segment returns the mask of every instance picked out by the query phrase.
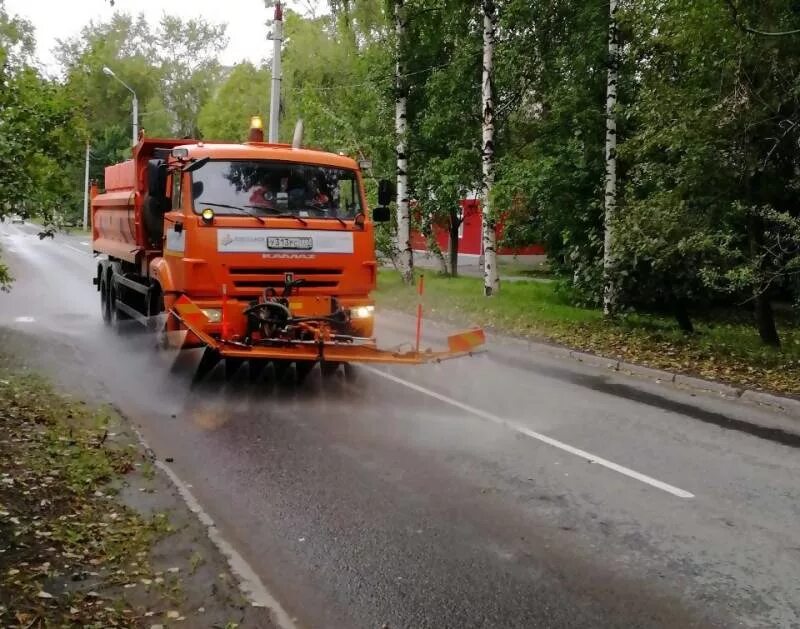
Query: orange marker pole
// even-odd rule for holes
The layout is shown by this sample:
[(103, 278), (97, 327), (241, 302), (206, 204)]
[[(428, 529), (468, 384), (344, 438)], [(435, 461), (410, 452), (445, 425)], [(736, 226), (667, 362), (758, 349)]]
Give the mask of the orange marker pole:
[(222, 288), (222, 294), (221, 317), (221, 336), (222, 340), (226, 340), (228, 336), (228, 333), (226, 317), (227, 291), (227, 285), (223, 283)]
[(417, 311), (416, 334), (416, 353), (420, 351), (422, 324), (422, 320), (423, 308), (422, 304), (424, 289), (424, 274), (421, 274), (419, 278), (418, 287), (418, 300)]

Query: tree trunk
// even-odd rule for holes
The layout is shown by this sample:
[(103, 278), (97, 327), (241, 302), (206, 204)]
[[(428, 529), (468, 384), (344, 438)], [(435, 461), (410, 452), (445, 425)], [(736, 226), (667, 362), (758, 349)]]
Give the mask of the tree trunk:
[(759, 336), (764, 344), (774, 347), (780, 347), (780, 340), (775, 322), (773, 310), (769, 296), (765, 293), (761, 293), (755, 297), (755, 313)]
[(674, 314), (679, 327), (682, 331), (688, 334), (693, 334), (695, 330), (687, 309), (686, 304), (683, 300), (677, 298), (674, 302)]
[(447, 263), (444, 254), (439, 245), (432, 225), (431, 226), (431, 230), (426, 237), (426, 243), (428, 252), (431, 253), (439, 264), (439, 273), (446, 276), (448, 273)]
[(456, 212), (451, 212), (449, 227), (449, 246), (450, 268), (450, 273), (452, 277), (456, 277), (458, 273), (459, 233), (459, 229), (461, 221)]
[[(755, 262), (757, 269), (758, 282), (754, 289), (755, 291), (754, 299), (756, 324), (761, 341), (766, 345), (780, 348), (780, 340), (775, 323), (774, 314), (767, 288), (760, 284), (764, 274), (763, 268), (764, 264), (763, 257), (763, 222), (760, 217), (755, 214), (751, 213), (747, 223), (749, 235), (750, 254)], [(760, 178), (751, 183), (751, 190), (760, 186)]]
[(413, 254), (410, 239), (410, 216), (408, 184), (407, 127), (407, 90), (404, 54), (406, 31), (406, 24), (404, 12), (404, 0), (394, 0), (394, 9), (396, 45), (396, 93), (395, 122), (397, 167), (397, 238), (398, 264), (404, 283), (413, 284)]
[(495, 0), (481, 0), (484, 18), (483, 41), (482, 106), (482, 165), (483, 179), (482, 202), (482, 236), (484, 263), (484, 293), (487, 297), (497, 294), (500, 288), (500, 283), (496, 250), (496, 224), (491, 205), (491, 193), (494, 177), (494, 115), (493, 92), (493, 59), (495, 35), (497, 23)]
[(617, 208), (617, 91), (618, 87), (620, 46), (617, 20), (618, 0), (610, 0), (610, 7), (608, 31), (608, 63), (606, 108), (605, 185), (604, 208), (603, 307), (605, 316), (614, 315), (618, 306), (618, 288), (617, 284), (614, 233)]

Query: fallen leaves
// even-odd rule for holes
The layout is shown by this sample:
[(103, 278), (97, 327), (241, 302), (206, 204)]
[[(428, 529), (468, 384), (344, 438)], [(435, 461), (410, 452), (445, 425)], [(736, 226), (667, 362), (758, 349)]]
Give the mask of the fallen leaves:
[(0, 626), (70, 626), (107, 627), (130, 626), (135, 613), (124, 601), (123, 593), (149, 577), (148, 550), (166, 527), (157, 517), (147, 521), (115, 501), (107, 483), (132, 466), (137, 450), (116, 445), (107, 429), (107, 417), (55, 394), (41, 381), (27, 373), (24, 378), (11, 373), (0, 381), (0, 490), (0, 549), (4, 564), (14, 566), (0, 572), (0, 590), (8, 606), (0, 606)]

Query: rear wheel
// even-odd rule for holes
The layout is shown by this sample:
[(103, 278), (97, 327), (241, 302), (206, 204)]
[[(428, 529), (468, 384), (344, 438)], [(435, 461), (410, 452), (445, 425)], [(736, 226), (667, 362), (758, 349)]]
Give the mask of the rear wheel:
[(110, 295), (109, 296), (110, 288), (109, 283), (110, 274), (103, 272), (100, 278), (100, 295), (101, 313), (103, 321), (106, 325), (111, 325), (111, 320)]
[(119, 334), (126, 330), (125, 324), (130, 318), (127, 314), (118, 309), (117, 302), (120, 301), (120, 292), (118, 284), (114, 280), (113, 274), (110, 279), (109, 298), (110, 317), (111, 325)]

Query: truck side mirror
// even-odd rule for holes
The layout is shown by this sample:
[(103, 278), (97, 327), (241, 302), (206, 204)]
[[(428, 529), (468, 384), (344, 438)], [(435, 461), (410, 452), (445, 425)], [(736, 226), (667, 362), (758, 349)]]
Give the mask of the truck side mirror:
[(394, 192), (391, 182), (385, 179), (383, 179), (378, 181), (378, 206), (387, 206), (391, 203)]
[(390, 219), (390, 211), (389, 207), (384, 206), (374, 207), (372, 213), (372, 218), (374, 222), (388, 222)]
[(152, 159), (148, 161), (147, 167), (148, 195), (155, 198), (162, 198), (166, 196), (167, 165), (165, 161), (160, 159)]

